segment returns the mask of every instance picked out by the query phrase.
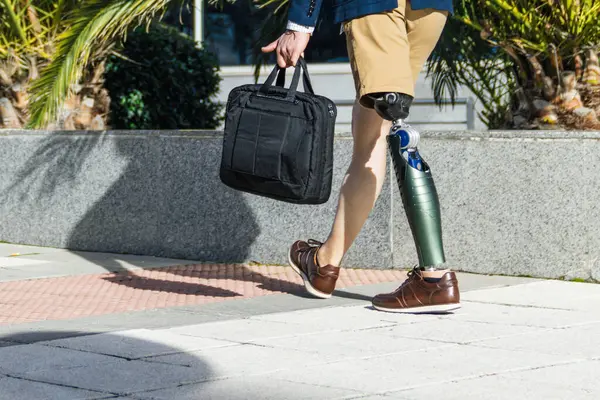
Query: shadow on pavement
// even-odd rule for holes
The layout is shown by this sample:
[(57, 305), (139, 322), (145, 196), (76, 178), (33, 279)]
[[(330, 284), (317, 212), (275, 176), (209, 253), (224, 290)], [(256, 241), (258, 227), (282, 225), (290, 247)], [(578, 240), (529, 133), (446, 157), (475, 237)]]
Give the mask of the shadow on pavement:
[[(171, 399), (181, 399), (202, 398), (203, 387), (200, 383), (214, 378), (214, 371), (197, 351), (207, 346), (204, 339), (185, 336), (183, 341), (148, 330), (136, 330), (119, 333), (90, 334), (83, 332), (42, 331), (4, 336), (0, 336), (0, 341), (7, 342), (4, 347), (0, 347), (0, 398), (15, 400), (48, 399), (64, 400), (86, 398), (103, 398), (113, 396), (124, 396), (136, 392), (136, 398)], [(224, 392), (220, 398), (229, 398)]]
[[(273, 292), (280, 292), (294, 295), (305, 298), (315, 298), (306, 292), (304, 286), (293, 282), (264, 275), (242, 265), (227, 266), (228, 270), (223, 270), (221, 274), (217, 274), (210, 265), (206, 265), (206, 269), (197, 269), (192, 271), (179, 269), (168, 270), (168, 274), (180, 275), (202, 279), (213, 279), (235, 281), (240, 283), (245, 282), (258, 283), (258, 288)], [(243, 294), (231, 290), (203, 284), (150, 278), (137, 275), (133, 272), (102, 278), (106, 281), (131, 288), (191, 295), (199, 295), (221, 297), (230, 297), (243, 296)], [(333, 295), (337, 297), (369, 301), (371, 297), (356, 293), (351, 293), (344, 291), (336, 290)], [(235, 268), (235, 272), (230, 271)]]

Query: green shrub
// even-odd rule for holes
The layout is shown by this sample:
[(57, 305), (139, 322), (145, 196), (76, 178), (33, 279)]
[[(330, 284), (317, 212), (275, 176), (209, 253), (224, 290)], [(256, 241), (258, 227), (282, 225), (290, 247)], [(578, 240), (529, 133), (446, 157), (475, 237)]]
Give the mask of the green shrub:
[(215, 129), (221, 121), (221, 104), (217, 103), (215, 96), (219, 89), (220, 78), (217, 58), (213, 54), (197, 48), (193, 39), (168, 26), (156, 24), (147, 31), (142, 27), (130, 32), (122, 48), (107, 60), (105, 75), (105, 85), (111, 96), (110, 126), (114, 129)]

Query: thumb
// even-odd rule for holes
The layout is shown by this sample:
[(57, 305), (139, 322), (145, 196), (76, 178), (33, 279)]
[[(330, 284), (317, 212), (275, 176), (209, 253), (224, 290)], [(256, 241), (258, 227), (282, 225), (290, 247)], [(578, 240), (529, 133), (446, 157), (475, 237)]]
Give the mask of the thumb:
[(262, 52), (266, 53), (274, 51), (277, 47), (278, 43), (278, 40), (275, 40), (275, 41), (266, 46), (262, 47), (261, 50)]

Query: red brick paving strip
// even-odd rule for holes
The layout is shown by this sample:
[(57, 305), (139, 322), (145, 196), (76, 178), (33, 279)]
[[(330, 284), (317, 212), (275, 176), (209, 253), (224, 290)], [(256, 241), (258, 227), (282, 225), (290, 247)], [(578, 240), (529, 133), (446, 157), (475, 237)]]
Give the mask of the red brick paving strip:
[[(289, 267), (209, 264), (195, 264), (126, 272), (39, 279), (0, 283), (0, 325), (24, 323), (45, 320), (59, 320), (185, 305), (195, 305), (281, 293), (303, 293), (302, 279)], [(405, 280), (405, 271), (385, 270), (342, 269), (337, 287), (342, 288), (357, 285)]]

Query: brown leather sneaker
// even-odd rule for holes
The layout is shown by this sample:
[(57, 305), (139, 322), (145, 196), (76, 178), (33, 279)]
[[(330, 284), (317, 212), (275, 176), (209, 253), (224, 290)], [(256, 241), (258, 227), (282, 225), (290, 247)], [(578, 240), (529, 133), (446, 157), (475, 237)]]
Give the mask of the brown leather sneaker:
[(330, 265), (319, 267), (317, 259), (317, 252), (323, 243), (310, 239), (308, 242), (304, 241), (297, 241), (292, 245), (289, 255), (289, 261), (291, 266), (303, 279), (306, 290), (314, 296), (324, 299), (330, 298), (333, 291), (334, 291), (340, 268)]
[(406, 313), (435, 313), (452, 311), (460, 308), (460, 297), (457, 278), (454, 272), (447, 272), (441, 279), (434, 281), (424, 278), (420, 269), (417, 267), (408, 273), (408, 279), (397, 289), (391, 293), (378, 295), (373, 298), (372, 303), (375, 309), (382, 311)]

